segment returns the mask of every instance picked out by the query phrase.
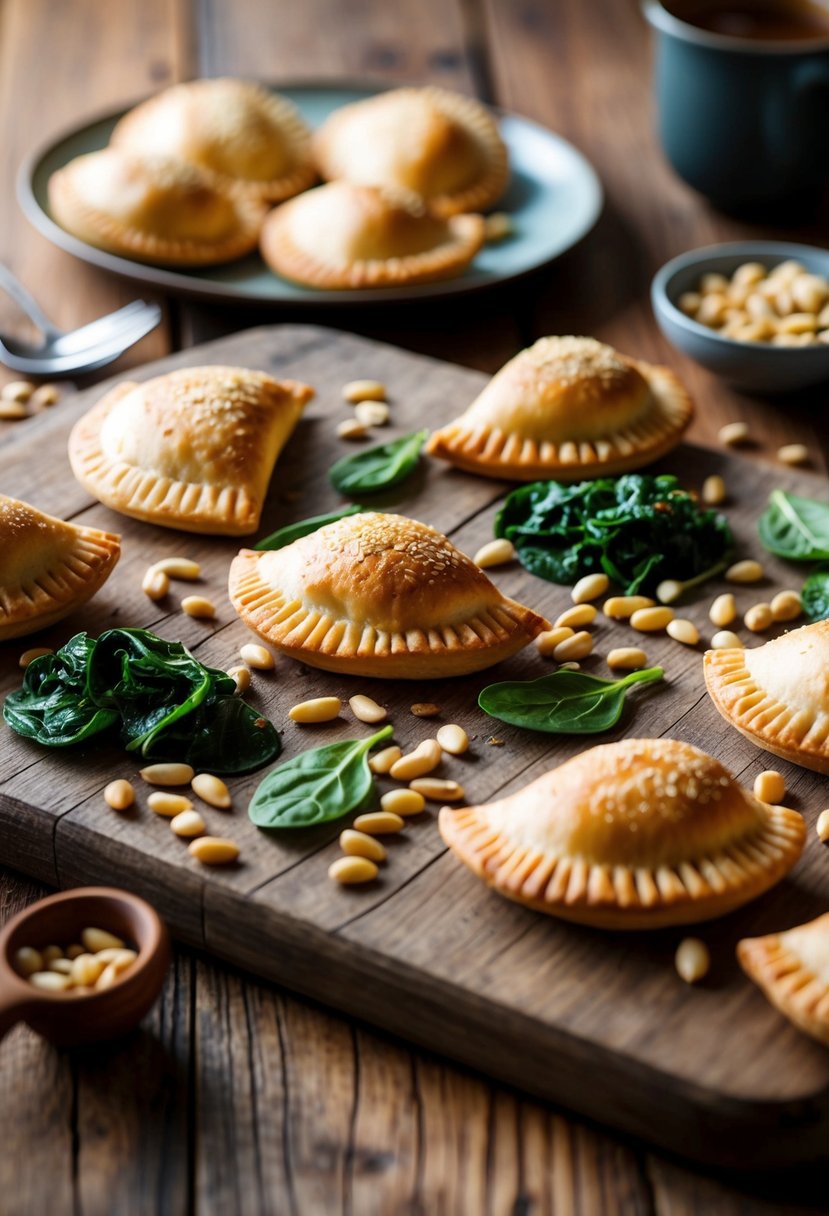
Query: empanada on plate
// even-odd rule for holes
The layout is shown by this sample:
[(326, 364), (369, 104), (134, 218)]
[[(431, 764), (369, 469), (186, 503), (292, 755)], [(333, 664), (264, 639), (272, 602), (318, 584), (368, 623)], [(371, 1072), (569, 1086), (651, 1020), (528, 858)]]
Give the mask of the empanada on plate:
[(738, 959), (744, 971), (761, 989), (770, 1002), (803, 1031), (829, 1046), (829, 912), (810, 922), (780, 933), (739, 941), (737, 948)]
[(829, 775), (829, 620), (822, 620), (791, 631), (758, 647), (749, 649), (733, 648), (708, 651), (704, 658), (704, 673), (708, 692), (721, 715), (756, 746), (804, 767)]
[(307, 286), (330, 289), (347, 289), (404, 285), (443, 279), (462, 273), (484, 241), (484, 221), (480, 215), (459, 215), (444, 219), (426, 210), (414, 195), (374, 187), (335, 182), (309, 191), (271, 211), (263, 227), (260, 244), (262, 256), (274, 273)]
[(314, 155), (323, 178), (344, 179), (354, 183), (404, 189), (421, 196), (435, 213), (445, 216), (486, 209), (504, 192), (508, 178), (508, 154), (493, 116), (479, 101), (436, 87), (396, 89), (338, 108), (313, 136)]
[(144, 156), (166, 156), (191, 163), (214, 174), (222, 184), (242, 194), (271, 203), (283, 201), (311, 185), (317, 176), (311, 154), (310, 131), (291, 102), (255, 83), (229, 78), (195, 80), (168, 88), (132, 109), (116, 124), (110, 144)]
[(259, 371), (219, 366), (180, 369), (138, 384), (128, 381), (116, 385), (77, 422), (69, 438), (69, 457), (75, 477), (98, 499), (118, 512), (165, 526), (199, 533), (243, 535), (256, 530), (274, 466), (314, 389), (296, 381), (277, 381)]
[(544, 337), (506, 363), (459, 418), (432, 433), (426, 451), (468, 471), (499, 479), (573, 481), (628, 472), (655, 461), (678, 444), (693, 415), (692, 401), (670, 369), (630, 358), (589, 337)]
[(255, 248), (266, 209), (260, 202), (236, 196), (218, 184), (215, 178), (198, 167), (167, 157), (138, 155), (120, 148), (111, 147), (79, 156), (51, 175), (48, 186), (49, 204), (53, 217), (65, 229), (88, 244), (120, 256), (153, 263), (186, 266), (217, 264), (241, 257)]
[(697, 922), (722, 915), (760, 895), (783, 877), (799, 857), (806, 836), (803, 818), (792, 810), (763, 803), (741, 787), (719, 762), (686, 743), (667, 739), (628, 739), (591, 748), (538, 778), (522, 790), (482, 806), (440, 810), (439, 827), (445, 842), (468, 867), (499, 893), (529, 907), (567, 919), (607, 929), (643, 929)]
[(482, 570), (435, 529), (402, 516), (364, 512), (336, 521), (276, 551), (241, 551), (231, 565), (229, 587), (231, 601), (242, 620), (270, 644), (304, 664), (337, 672), (379, 678), (429, 679), (459, 675), (484, 669), (517, 652), (550, 625), (544, 618), (503, 595)]
[(0, 494), (0, 641), (26, 635), (51, 625), (85, 604), (105, 582), (120, 557), (120, 539), (118, 535), (64, 521), (46, 514), (26, 503)]

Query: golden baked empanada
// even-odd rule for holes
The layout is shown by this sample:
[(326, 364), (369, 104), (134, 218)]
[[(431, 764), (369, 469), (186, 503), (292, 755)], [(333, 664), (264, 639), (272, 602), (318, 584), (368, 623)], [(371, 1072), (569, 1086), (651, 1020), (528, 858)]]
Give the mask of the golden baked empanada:
[(419, 194), (434, 212), (445, 216), (486, 209), (500, 197), (508, 181), (508, 156), (493, 116), (479, 101), (436, 87), (395, 89), (335, 110), (313, 137), (314, 155), (323, 178), (343, 179), (360, 184), (399, 188)]
[(461, 417), (432, 433), (426, 451), (466, 470), (495, 478), (518, 480), (552, 479), (567, 481), (624, 473), (652, 462), (675, 447), (692, 418), (693, 408), (687, 392), (669, 369), (632, 359), (589, 337), (544, 337), (509, 361), (493, 378)]
[(229, 78), (195, 80), (168, 88), (129, 111), (112, 130), (111, 145), (145, 156), (165, 156), (185, 161), (213, 173), (226, 186), (254, 198), (273, 203), (282, 201), (310, 186), (317, 176), (311, 154), (310, 131), (292, 103), (255, 83)]
[(331, 289), (363, 288), (417, 283), (449, 278), (463, 271), (480, 248), (484, 239), (484, 221), (480, 215), (459, 215), (443, 219), (429, 212), (414, 196), (375, 187), (335, 182), (309, 191), (271, 211), (263, 226), (260, 245), (262, 256), (275, 273), (305, 285)]
[(27, 503), (0, 494), (0, 640), (23, 636), (51, 625), (87, 602), (105, 582), (120, 557), (120, 536), (111, 533), (66, 522), (42, 512)]
[(243, 535), (256, 530), (274, 465), (314, 389), (297, 381), (277, 381), (262, 372), (219, 366), (180, 369), (138, 384), (128, 381), (116, 385), (77, 422), (70, 435), (69, 455), (74, 475), (96, 498), (119, 512), (165, 526), (200, 533)]
[(571, 920), (608, 929), (640, 929), (697, 922), (724, 914), (761, 894), (780, 880), (799, 857), (805, 838), (805, 822), (795, 811), (762, 803), (740, 786), (719, 762), (686, 743), (664, 739), (631, 739), (592, 748), (548, 772), (518, 792), (485, 805), (440, 811), (439, 828), (445, 841), (466, 865), (499, 893), (535, 909)]
[(488, 667), (518, 651), (550, 625), (533, 611), (505, 597), (479, 568), (434, 528), (398, 515), (363, 513), (334, 522), (276, 551), (241, 551), (231, 565), (229, 584), (231, 602), (245, 623), (285, 654), (317, 668), (370, 677), (423, 679), (460, 675)]
[(829, 1046), (829, 912), (810, 922), (780, 933), (739, 941), (737, 948), (738, 959), (745, 972), (762, 990), (770, 1002), (803, 1031)]
[(829, 620), (823, 620), (791, 631), (759, 647), (749, 649), (733, 648), (708, 651), (704, 658), (705, 681), (710, 696), (722, 716), (757, 746), (804, 767), (829, 774)]
[(260, 202), (233, 195), (202, 169), (171, 158), (140, 156), (120, 148), (111, 147), (77, 157), (51, 175), (48, 187), (50, 209), (57, 222), (70, 233), (89, 244), (115, 254), (142, 261), (187, 266), (206, 265), (230, 261), (250, 252), (256, 245), (266, 207)]

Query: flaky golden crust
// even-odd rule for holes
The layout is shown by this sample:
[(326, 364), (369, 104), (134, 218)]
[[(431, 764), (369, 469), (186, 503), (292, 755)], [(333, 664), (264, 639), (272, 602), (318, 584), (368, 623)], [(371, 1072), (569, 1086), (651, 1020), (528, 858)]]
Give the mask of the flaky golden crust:
[(164, 526), (208, 534), (244, 535), (256, 530), (274, 465), (313, 391), (309, 386), (293, 381), (276, 381), (262, 372), (219, 366), (181, 369), (139, 384), (127, 381), (114, 387), (77, 422), (69, 439), (69, 455), (74, 475), (95, 497), (118, 512)]
[(771, 1003), (803, 1031), (829, 1046), (829, 912), (813, 921), (787, 931), (758, 938), (741, 940), (737, 947), (737, 956), (744, 971), (760, 988)]
[(484, 221), (479, 215), (459, 215), (444, 219), (431, 215), (412, 197), (376, 188), (337, 182), (307, 192), (272, 211), (263, 225), (260, 242), (262, 257), (275, 273), (306, 286), (334, 290), (406, 285), (442, 280), (462, 273), (483, 244), (485, 232)]
[(425, 200), (434, 213), (445, 216), (484, 210), (493, 204), (505, 190), (509, 175), (507, 150), (492, 114), (478, 101), (444, 89), (429, 87), (396, 89), (337, 109), (314, 135), (313, 150), (321, 175), (328, 180), (343, 179), (357, 183), (410, 190)]
[(794, 811), (761, 803), (742, 788), (717, 761), (689, 745), (672, 740), (631, 740), (595, 747), (548, 772), (517, 793), (483, 806), (441, 810), (438, 826), (445, 841), (470, 869), (504, 896), (535, 909), (573, 921), (608, 929), (641, 929), (691, 923), (722, 915), (754, 898), (778, 882), (797, 860), (805, 839), (805, 821)]
[(21, 501), (0, 494), (0, 641), (23, 636), (49, 626), (83, 605), (97, 592), (109, 576), (120, 556), (120, 537), (115, 534), (69, 523), (48, 515)]
[(571, 481), (632, 471), (658, 459), (677, 446), (693, 415), (693, 405), (684, 387), (669, 369), (632, 359), (593, 339), (577, 337), (547, 337), (515, 356), (498, 372), (462, 416), (431, 434), (426, 451), (467, 471), (501, 479), (528, 481), (543, 478)]
[(218, 185), (210, 175), (192, 165), (170, 159), (140, 157), (120, 149), (108, 148), (78, 157), (51, 175), (48, 186), (50, 208), (56, 221), (71, 234), (96, 247), (121, 256), (152, 263), (187, 266), (211, 265), (234, 260), (255, 249), (266, 208), (250, 198), (236, 197)]
[(165, 155), (191, 163), (211, 173), (224, 188), (252, 199), (273, 204), (284, 201), (312, 185), (317, 176), (311, 153), (310, 131), (292, 102), (254, 83), (230, 78), (215, 78), (188, 82), (170, 87), (130, 110), (114, 127), (110, 144), (141, 155)]
[(829, 775), (829, 621), (824, 620), (794, 630), (760, 647), (749, 649), (732, 648), (709, 651), (704, 656), (704, 671), (707, 690), (720, 714), (755, 745), (799, 765)]
[(544, 618), (502, 595), (485, 574), (435, 529), (401, 516), (366, 513), (339, 520), (279, 550), (267, 552), (241, 551), (230, 567), (229, 596), (240, 617), (268, 643), (307, 665), (343, 673), (381, 678), (440, 678), (481, 670), (515, 653), (550, 625)]

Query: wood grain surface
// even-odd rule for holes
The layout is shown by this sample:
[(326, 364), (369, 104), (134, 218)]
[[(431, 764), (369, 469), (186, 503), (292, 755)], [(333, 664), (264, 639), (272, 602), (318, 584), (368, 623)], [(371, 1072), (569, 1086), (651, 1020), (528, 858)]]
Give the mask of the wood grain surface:
[[(4, 1043), (0, 1063), (3, 1087), (16, 1101), (0, 1103), (0, 1193), (8, 1213), (212, 1212), (657, 1213), (729, 1216), (824, 1210), (823, 1171), (788, 1172), (775, 1181), (703, 1175), (361, 1029), (181, 950), (161, 1004), (137, 1039), (86, 1058), (58, 1056), (22, 1028)], [(357, 76), (381, 82), (434, 81), (516, 109), (568, 137), (593, 160), (607, 191), (606, 211), (591, 238), (531, 282), (457, 306), (356, 310), (326, 321), (489, 372), (543, 331), (588, 332), (670, 361), (696, 391), (699, 408), (692, 438), (714, 442), (721, 421), (745, 417), (757, 441), (748, 456), (768, 457), (782, 439), (806, 442), (817, 470), (826, 468), (825, 393), (806, 394), (779, 404), (736, 394), (667, 347), (655, 327), (646, 301), (649, 276), (669, 255), (712, 241), (771, 235), (826, 244), (828, 210), (783, 230), (750, 225), (717, 213), (670, 174), (655, 143), (649, 88), (649, 37), (636, 0), (490, 0), (345, 0), (233, 0), (71, 0), (5, 0), (0, 7), (0, 220), (0, 253), (62, 325), (77, 325), (134, 297), (135, 290), (57, 252), (27, 226), (12, 197), (13, 174), (30, 148), (78, 120), (180, 78), (229, 72), (268, 78)], [(121, 368), (264, 319), (246, 311), (199, 308), (164, 300), (166, 324), (121, 360)], [(0, 880), (0, 914), (5, 917), (45, 891), (7, 873)], [(0, 299), (0, 329), (27, 332), (11, 305)], [(23, 428), (3, 426), (11, 441)]]

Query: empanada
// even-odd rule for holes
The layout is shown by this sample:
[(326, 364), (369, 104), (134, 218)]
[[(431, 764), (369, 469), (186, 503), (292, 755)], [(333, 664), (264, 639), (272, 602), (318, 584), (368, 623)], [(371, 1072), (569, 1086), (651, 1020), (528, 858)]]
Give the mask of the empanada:
[(784, 876), (802, 852), (806, 824), (796, 811), (763, 803), (742, 788), (719, 762), (686, 743), (667, 739), (631, 739), (591, 748), (540, 777), (516, 793), (484, 805), (440, 811), (439, 826), (444, 840), (470, 869), (501, 894), (537, 910), (606, 929), (642, 929), (697, 922), (722, 915), (760, 895)]
[(635, 360), (594, 339), (568, 336), (542, 338), (507, 362), (460, 417), (432, 433), (426, 451), (466, 470), (499, 479), (573, 481), (628, 472), (653, 462), (676, 446), (691, 420), (693, 407), (688, 393), (669, 369)]
[(76, 478), (100, 501), (124, 514), (165, 526), (212, 534), (244, 535), (256, 530), (272, 472), (278, 457), (314, 390), (298, 381), (277, 381), (262, 372), (220, 366), (181, 369), (138, 384), (129, 381), (116, 385), (77, 422), (68, 440), (70, 461)]
[(770, 1002), (803, 1031), (829, 1046), (829, 912), (810, 922), (780, 933), (739, 941), (737, 948), (738, 959), (744, 971), (761, 989)]
[(229, 587), (231, 601), (242, 620), (271, 645), (306, 664), (336, 672), (380, 678), (432, 679), (482, 670), (517, 652), (550, 625), (542, 616), (504, 596), (482, 570), (434, 528), (399, 515), (363, 513), (340, 519), (276, 551), (241, 551), (231, 565)]

